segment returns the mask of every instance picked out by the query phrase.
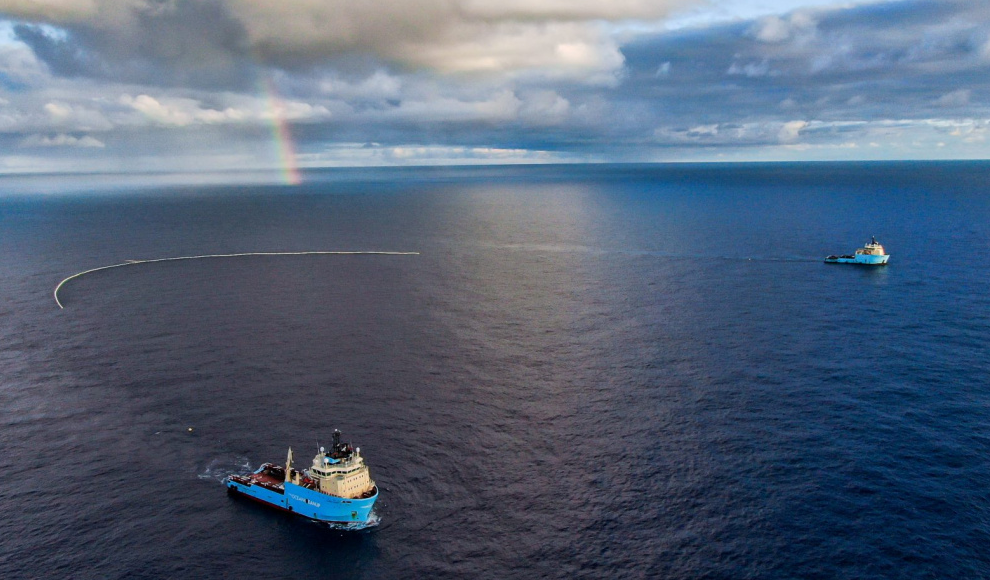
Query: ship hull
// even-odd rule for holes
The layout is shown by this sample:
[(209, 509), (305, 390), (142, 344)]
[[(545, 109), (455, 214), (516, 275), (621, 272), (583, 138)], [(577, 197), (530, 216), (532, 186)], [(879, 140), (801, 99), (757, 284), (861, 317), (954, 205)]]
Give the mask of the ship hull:
[(825, 263), (838, 263), (845, 264), (868, 265), (886, 265), (890, 255), (869, 255), (859, 254), (851, 257), (841, 256), (830, 256), (825, 259)]
[(321, 522), (348, 524), (360, 524), (369, 522), (371, 511), (378, 496), (377, 488), (371, 497), (358, 499), (349, 499), (331, 496), (288, 482), (284, 483), (281, 490), (266, 486), (248, 483), (247, 484), (228, 478), (226, 485), (229, 492), (242, 495), (268, 506)]

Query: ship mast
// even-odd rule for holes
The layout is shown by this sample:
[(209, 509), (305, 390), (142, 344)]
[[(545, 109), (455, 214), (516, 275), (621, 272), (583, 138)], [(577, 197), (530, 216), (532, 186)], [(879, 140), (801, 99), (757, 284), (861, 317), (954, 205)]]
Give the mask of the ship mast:
[(290, 483), (290, 478), (291, 467), (293, 456), (292, 451), (290, 446), (288, 453), (285, 468), (285, 483)]

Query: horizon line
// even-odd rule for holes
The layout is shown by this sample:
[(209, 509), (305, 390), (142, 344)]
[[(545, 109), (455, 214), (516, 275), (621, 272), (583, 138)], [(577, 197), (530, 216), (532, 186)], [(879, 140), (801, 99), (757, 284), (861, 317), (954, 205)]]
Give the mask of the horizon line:
[[(571, 161), (565, 160), (486, 163), (431, 163), (400, 165), (392, 164), (368, 165), (327, 165), (298, 167), (299, 172), (364, 169), (412, 169), (522, 167), (532, 166), (613, 165), (768, 165), (888, 163), (892, 164), (915, 163), (973, 163), (990, 162), (989, 158), (976, 158), (858, 159), (758, 160), (675, 160), (653, 161)], [(204, 170), (191, 169), (116, 171), (73, 171), (41, 170), (5, 171), (0, 168), (0, 177), (89, 176), (163, 176), (245, 174), (280, 174), (283, 170), (275, 166), (266, 168), (244, 168), (234, 167)]]

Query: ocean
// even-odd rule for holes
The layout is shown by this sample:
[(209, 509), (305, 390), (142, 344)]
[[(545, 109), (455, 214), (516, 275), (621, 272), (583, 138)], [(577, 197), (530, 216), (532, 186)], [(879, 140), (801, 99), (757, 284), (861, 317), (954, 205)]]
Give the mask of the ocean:
[[(296, 188), (234, 175), (196, 183), (101, 176), (0, 176), (0, 578), (665, 578), (990, 578), (990, 162), (878, 163), (620, 165), (310, 170)], [(222, 478), (284, 460), (288, 446), (303, 465), (336, 429), (361, 449), (381, 490), (374, 526), (358, 532), (327, 528), (226, 494)], [(58, 308), (51, 293), (60, 280), (83, 270), (135, 260), (208, 254), (297, 251), (396, 251), (420, 255), (261, 256), (139, 264), (87, 274), (64, 284)], [(892, 256), (887, 267), (826, 265), (824, 256), (851, 252), (875, 235)]]

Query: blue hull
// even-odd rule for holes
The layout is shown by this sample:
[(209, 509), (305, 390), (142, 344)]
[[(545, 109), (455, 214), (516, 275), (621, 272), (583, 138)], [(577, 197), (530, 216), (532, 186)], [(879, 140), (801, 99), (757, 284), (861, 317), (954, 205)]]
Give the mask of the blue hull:
[(867, 256), (843, 257), (833, 257), (831, 256), (825, 259), (825, 263), (837, 263), (863, 265), (886, 265), (889, 255), (876, 256), (866, 255)]
[(245, 484), (229, 477), (226, 483), (229, 492), (243, 495), (270, 506), (314, 520), (322, 522), (346, 524), (363, 524), (369, 522), (372, 509), (378, 496), (377, 487), (370, 498), (348, 499), (327, 495), (289, 482), (282, 484), (283, 490), (257, 484)]

